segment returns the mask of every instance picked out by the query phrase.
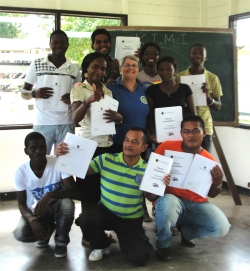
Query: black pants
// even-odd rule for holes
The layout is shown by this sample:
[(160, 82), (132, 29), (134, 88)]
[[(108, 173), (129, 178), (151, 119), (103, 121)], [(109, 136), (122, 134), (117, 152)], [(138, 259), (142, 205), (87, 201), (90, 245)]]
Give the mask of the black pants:
[[(76, 181), (79, 191), (82, 210), (82, 212), (89, 208), (90, 207), (98, 204), (100, 200), (101, 191), (100, 188), (100, 174), (98, 173), (99, 174), (90, 175), (86, 175), (85, 179), (80, 178), (76, 176)], [(94, 158), (98, 156), (107, 152), (111, 152), (111, 147), (97, 147), (93, 157)]]
[(100, 204), (89, 209), (85, 212), (81, 214), (79, 220), (83, 235), (84, 239), (88, 241), (93, 249), (103, 249), (109, 246), (110, 242), (105, 233), (104, 230), (112, 230), (116, 232), (118, 238), (121, 251), (124, 256), (130, 261), (135, 264), (139, 266), (144, 266), (151, 253), (153, 253), (153, 248), (144, 232), (142, 228), (142, 222), (143, 218), (131, 219), (124, 219), (117, 216), (111, 212), (105, 207), (101, 204)]

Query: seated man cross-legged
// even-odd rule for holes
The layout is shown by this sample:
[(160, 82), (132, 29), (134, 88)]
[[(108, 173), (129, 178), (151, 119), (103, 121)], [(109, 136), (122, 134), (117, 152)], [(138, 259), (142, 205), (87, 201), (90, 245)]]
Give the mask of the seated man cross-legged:
[[(111, 243), (104, 230), (112, 230), (116, 232), (122, 254), (130, 261), (139, 266), (143, 266), (153, 251), (153, 248), (144, 232), (142, 227), (143, 215), (143, 209), (142, 205), (143, 201), (142, 192), (139, 188), (140, 182), (146, 168), (147, 163), (139, 156), (147, 149), (147, 134), (140, 128), (131, 128), (126, 134), (123, 145), (123, 152), (114, 154), (106, 153), (96, 157), (92, 160), (88, 169), (87, 174), (93, 174), (100, 173), (101, 177), (101, 199), (98, 205), (91, 207), (79, 216), (79, 222), (83, 235), (84, 239), (88, 241), (93, 250), (89, 256), (90, 261), (100, 261), (109, 247)], [(62, 155), (70, 151), (66, 143), (59, 143), (56, 150), (57, 156)]]
[(37, 132), (32, 132), (27, 135), (25, 139), (25, 153), (29, 156), (30, 160), (17, 169), (15, 177), (15, 184), (17, 192), (18, 205), (22, 216), (14, 232), (14, 236), (18, 241), (27, 242), (36, 242), (36, 248), (48, 246), (50, 237), (55, 229), (55, 242), (56, 244), (54, 254), (58, 258), (67, 256), (67, 246), (70, 241), (69, 234), (74, 218), (74, 213), (75, 207), (74, 202), (69, 198), (79, 198), (77, 188), (73, 176), (60, 172), (55, 169), (55, 164), (57, 159), (56, 155), (46, 156), (46, 142), (44, 136)]
[[(210, 237), (217, 238), (225, 236), (228, 232), (230, 228), (228, 220), (222, 211), (217, 207), (201, 196), (189, 190), (168, 186), (168, 182), (164, 181), (166, 185), (165, 195), (161, 197), (150, 193), (146, 192), (146, 196), (148, 200), (153, 201), (157, 200), (155, 205), (156, 213), (155, 217), (157, 230), (156, 238), (157, 254), (160, 259), (164, 261), (170, 260), (170, 249), (173, 237), (171, 232), (176, 224), (181, 232), (182, 237), (181, 241), (184, 246), (195, 247), (194, 238), (208, 238)], [(166, 141), (159, 145), (155, 152), (159, 154), (164, 155), (165, 150), (167, 150), (197, 154), (215, 161), (212, 155), (200, 146), (205, 135), (204, 122), (199, 116), (188, 116), (181, 122), (181, 129), (182, 141)], [(221, 190), (223, 173), (217, 164), (211, 171), (212, 183), (208, 196), (213, 198), (217, 196)]]

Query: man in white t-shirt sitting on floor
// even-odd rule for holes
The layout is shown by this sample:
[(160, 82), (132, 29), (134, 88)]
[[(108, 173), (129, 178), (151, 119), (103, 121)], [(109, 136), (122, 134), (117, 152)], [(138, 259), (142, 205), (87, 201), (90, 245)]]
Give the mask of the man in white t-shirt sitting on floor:
[[(18, 240), (24, 242), (36, 242), (36, 248), (48, 246), (50, 237), (55, 229), (55, 242), (56, 244), (54, 253), (56, 257), (65, 257), (67, 254), (67, 246), (70, 240), (69, 235), (74, 218), (74, 212), (75, 208), (74, 203), (70, 198), (78, 198), (76, 185), (73, 176), (57, 171), (55, 167), (57, 156), (46, 156), (46, 142), (44, 136), (37, 132), (30, 132), (25, 139), (25, 153), (29, 156), (30, 160), (18, 168), (15, 175), (15, 184), (17, 192), (17, 197), (19, 209), (22, 215), (17, 227), (14, 231), (14, 237)], [(31, 193), (33, 197), (33, 202), (27, 204), (27, 193)]]

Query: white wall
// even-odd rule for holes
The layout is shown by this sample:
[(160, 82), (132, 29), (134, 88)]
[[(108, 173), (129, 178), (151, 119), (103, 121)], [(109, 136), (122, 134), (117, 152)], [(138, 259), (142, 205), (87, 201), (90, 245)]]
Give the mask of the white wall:
[[(79, 0), (45, 0), (41, 1), (35, 0), (9, 0), (4, 4), (7, 6), (33, 8), (41, 8), (70, 10), (106, 13), (128, 14), (128, 22), (130, 26), (154, 26), (177, 27), (197, 27), (228, 28), (228, 16), (236, 14), (250, 11), (250, 0), (152, 0), (93, 0), (89, 1)], [(250, 182), (250, 130), (227, 127), (217, 127), (217, 132), (234, 179), (237, 185), (247, 188), (247, 183)], [(1, 193), (7, 186), (7, 191), (11, 191), (13, 184), (13, 173), (18, 165), (27, 158), (23, 153), (23, 140), (26, 134), (30, 130), (22, 130), (20, 131), (1, 131), (0, 136), (0, 143), (1, 174), (0, 189)], [(11, 140), (11, 143), (5, 144)]]
[[(247, 185), (250, 180), (250, 138), (250, 130), (243, 129), (239, 128), (227, 127), (215, 127), (219, 140), (231, 172), (233, 178), (236, 184), (247, 189)], [(212, 150), (212, 154), (218, 159), (217, 155), (214, 148)]]

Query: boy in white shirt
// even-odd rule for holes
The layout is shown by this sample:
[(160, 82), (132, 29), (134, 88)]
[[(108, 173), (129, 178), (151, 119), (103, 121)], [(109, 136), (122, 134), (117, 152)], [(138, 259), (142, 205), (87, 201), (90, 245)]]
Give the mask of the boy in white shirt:
[[(69, 234), (74, 218), (74, 202), (69, 198), (77, 198), (77, 188), (73, 176), (57, 171), (55, 167), (57, 156), (46, 156), (46, 142), (44, 136), (37, 132), (30, 132), (25, 139), (25, 153), (29, 156), (30, 160), (18, 168), (15, 175), (15, 183), (17, 194), (18, 205), (22, 216), (17, 227), (14, 231), (14, 237), (18, 240), (24, 242), (32, 242), (36, 241), (36, 247), (40, 248), (48, 245), (51, 234), (56, 230), (55, 235), (55, 241), (56, 245), (54, 253), (56, 257), (65, 257), (67, 254), (67, 246), (70, 240)], [(33, 198), (33, 203), (27, 203), (27, 193), (32, 194)]]

